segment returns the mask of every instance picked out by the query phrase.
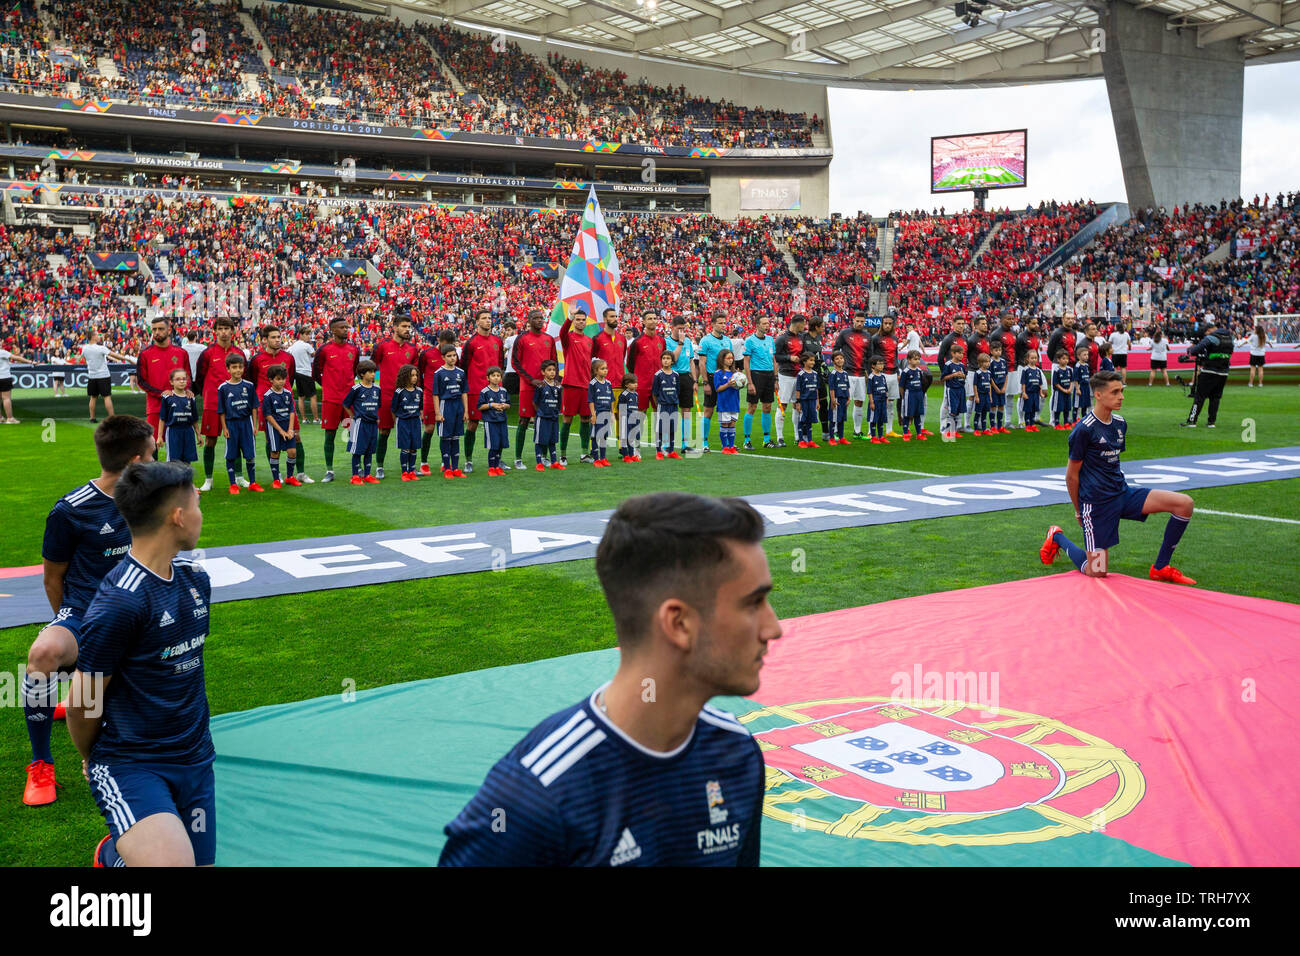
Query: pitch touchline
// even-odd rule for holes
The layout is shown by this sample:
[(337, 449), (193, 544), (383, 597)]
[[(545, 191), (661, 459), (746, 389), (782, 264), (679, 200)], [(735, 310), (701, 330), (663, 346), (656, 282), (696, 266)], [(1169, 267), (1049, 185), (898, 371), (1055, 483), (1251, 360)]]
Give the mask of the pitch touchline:
[(1207, 509), (1198, 507), (1195, 510), (1195, 514), (1205, 514), (1257, 520), (1280, 523), (1300, 524), (1300, 520), (1280, 518), (1276, 517), (1251, 514), (1227, 512)]

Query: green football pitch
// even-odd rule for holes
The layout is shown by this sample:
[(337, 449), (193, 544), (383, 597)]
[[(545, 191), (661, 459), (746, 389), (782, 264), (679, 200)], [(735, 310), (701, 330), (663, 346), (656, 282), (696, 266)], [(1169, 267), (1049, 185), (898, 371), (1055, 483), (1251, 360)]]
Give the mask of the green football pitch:
[[(506, 570), (215, 604), (205, 654), (208, 693), (214, 714), (338, 693), (348, 679), (359, 689), (612, 647), (612, 624), (589, 559)], [(465, 480), (352, 486), (344, 482), (233, 497), (226, 494), (224, 471), (218, 471), (215, 494), (203, 497), (205, 547), (610, 508), (629, 495), (670, 488), (709, 494), (755, 494), (899, 480), (917, 473), (949, 476), (1065, 465), (1065, 434), (1053, 431), (970, 439), (798, 450), (792, 442), (782, 450), (593, 469), (579, 466), (576, 428), (569, 448), (571, 468), (563, 473), (510, 472), (507, 478), (488, 479), (481, 447), (474, 456), (481, 470)], [(1039, 563), (1037, 551), (1048, 524), (1072, 525), (1069, 507), (1050, 506), (773, 538), (766, 545), (775, 585), (772, 602), (781, 617), (790, 617), (1058, 572)], [(1210, 589), (1292, 601), (1300, 594), (1300, 546), (1296, 533), (1300, 478), (1195, 491), (1199, 512), (1179, 549), (1177, 564)], [(0, 730), (0, 863), (29, 865), (85, 865), (104, 830), (65, 729), (56, 726), (53, 748), (62, 789), (55, 805), (33, 809), (20, 802), (29, 750), (17, 694), (27, 650), (39, 627), (0, 628), (0, 696), (8, 705)], [(17, 392), (14, 409), (23, 424), (0, 428), (0, 568), (39, 564), (44, 516), (59, 496), (98, 473), (83, 398)], [(1133, 460), (1300, 444), (1300, 387), (1272, 371), (1269, 386), (1247, 390), (1236, 377), (1225, 395), (1217, 430), (1178, 428), (1189, 404), (1178, 388), (1130, 386), (1123, 412), (1130, 424), (1127, 457)], [(1113, 572), (1142, 576), (1158, 547), (1164, 521), (1125, 525), (1122, 544), (1110, 555)], [(319, 479), (323, 469), (321, 432), (307, 428), (308, 473)], [(141, 398), (117, 395), (118, 412), (144, 413)], [(1086, 609), (1075, 608), (1060, 622), (1066, 627), (1086, 618)], [(340, 443), (336, 473), (349, 471)], [(934, 389), (930, 398), (932, 428), (939, 397)], [(387, 464), (397, 471), (396, 449)]]
[(1022, 178), (1000, 166), (984, 166), (982, 167), (966, 167), (948, 174), (934, 187), (938, 189), (952, 188), (969, 185), (978, 180), (983, 180), (984, 184), (997, 185), (1018, 184), (1022, 182)]

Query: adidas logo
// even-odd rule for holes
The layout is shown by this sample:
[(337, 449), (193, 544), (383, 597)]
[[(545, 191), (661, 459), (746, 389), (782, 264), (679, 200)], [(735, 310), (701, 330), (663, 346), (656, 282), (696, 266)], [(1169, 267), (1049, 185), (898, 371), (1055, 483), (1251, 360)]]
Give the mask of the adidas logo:
[(165, 609), (163, 614), (158, 621), (158, 626), (162, 627), (173, 624), (176, 620)]
[(642, 856), (642, 850), (635, 840), (629, 829), (625, 827), (610, 859), (610, 866), (617, 866), (634, 860)]
[(113, 533), (114, 530), (110, 523), (106, 522), (101, 528), (99, 534), (106, 534)]

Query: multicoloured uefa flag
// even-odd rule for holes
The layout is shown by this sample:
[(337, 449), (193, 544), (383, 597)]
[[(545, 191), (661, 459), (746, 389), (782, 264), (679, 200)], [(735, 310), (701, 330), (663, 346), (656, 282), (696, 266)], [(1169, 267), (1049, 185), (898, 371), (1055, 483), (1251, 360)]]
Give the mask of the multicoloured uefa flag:
[(569, 262), (560, 277), (557, 299), (546, 331), (553, 336), (557, 335), (566, 317), (580, 307), (587, 313), (586, 335), (593, 337), (599, 333), (605, 308), (619, 309), (619, 286), (621, 270), (611, 237), (593, 187), (591, 186)]

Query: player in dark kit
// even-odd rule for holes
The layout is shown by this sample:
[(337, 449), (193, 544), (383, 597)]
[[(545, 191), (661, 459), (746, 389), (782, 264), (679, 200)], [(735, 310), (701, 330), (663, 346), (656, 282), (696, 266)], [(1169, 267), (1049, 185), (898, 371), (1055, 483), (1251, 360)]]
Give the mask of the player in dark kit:
[(57, 785), (50, 745), (52, 724), (56, 716), (59, 674), (73, 667), (77, 660), (83, 618), (103, 577), (119, 562), (130, 546), (130, 533), (112, 497), (121, 472), (132, 462), (153, 460), (157, 444), (148, 421), (128, 415), (114, 415), (99, 424), (93, 435), (101, 472), (98, 477), (79, 486), (58, 501), (47, 516), (42, 547), (44, 589), (55, 617), (40, 632), (29, 650), (22, 688), (24, 714), (32, 751), (23, 801), (30, 806), (46, 805), (57, 800)]
[(1170, 565), (1175, 548), (1186, 529), (1194, 508), (1193, 499), (1185, 494), (1157, 489), (1135, 488), (1126, 484), (1119, 460), (1125, 446), (1127, 423), (1118, 413), (1123, 401), (1124, 383), (1118, 371), (1104, 371), (1091, 377), (1094, 410), (1073, 427), (1069, 439), (1069, 462), (1066, 475), (1067, 488), (1075, 508), (1075, 515), (1085, 534), (1082, 549), (1063, 534), (1061, 527), (1051, 526), (1039, 552), (1043, 564), (1051, 564), (1060, 550), (1065, 549), (1075, 567), (1089, 576), (1104, 577), (1107, 572), (1108, 549), (1118, 544), (1120, 519), (1144, 521), (1150, 513), (1170, 513), (1159, 553), (1148, 574), (1152, 580), (1192, 585), (1197, 582)]
[(190, 466), (170, 462), (133, 464), (122, 473), (113, 495), (133, 537), (128, 554), (105, 576), (85, 616), (79, 657), (67, 708), (68, 730), (84, 762), (83, 769), (110, 832), (95, 851), (96, 866), (211, 866), (215, 861), (216, 835), (214, 761), (204, 674), (204, 650), (209, 626), (210, 580), (200, 565), (176, 556), (196, 547), (202, 528), (202, 516)]
[(758, 864), (765, 766), (757, 743), (733, 716), (707, 704), (714, 695), (751, 695), (757, 688), (764, 655), (782, 630), (768, 599), (772, 584), (762, 545), (763, 518), (745, 501), (666, 492), (628, 499), (613, 513), (597, 551), (596, 570), (614, 619), (621, 659), (613, 679), (583, 700), (542, 721), (493, 767), (476, 796), (448, 826), (440, 865), (501, 866), (754, 866)]
[(459, 466), (460, 442), (464, 435), (465, 423), (468, 413), (468, 396), (466, 392), (466, 375), (464, 369), (456, 367), (456, 351), (453, 345), (443, 345), (444, 367), (435, 372), (433, 386), (434, 412), (439, 434), (443, 477), (449, 479), (466, 476)]
[(863, 438), (861, 430), (864, 405), (866, 401), (866, 374), (869, 369), (871, 353), (871, 338), (865, 330), (865, 315), (856, 311), (852, 317), (850, 327), (841, 330), (834, 341), (832, 350), (845, 356), (845, 370), (850, 380), (850, 398), (853, 402), (853, 432), (855, 438)]

